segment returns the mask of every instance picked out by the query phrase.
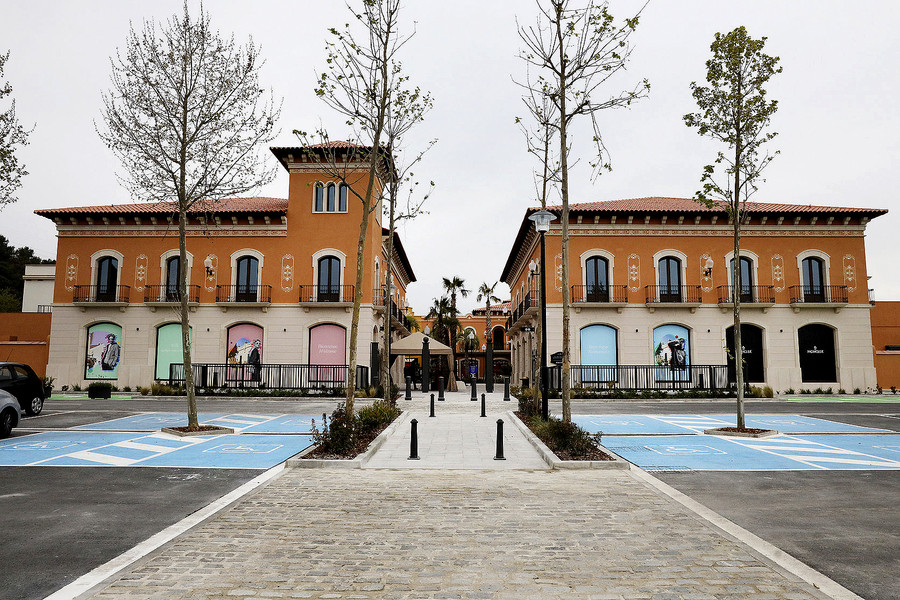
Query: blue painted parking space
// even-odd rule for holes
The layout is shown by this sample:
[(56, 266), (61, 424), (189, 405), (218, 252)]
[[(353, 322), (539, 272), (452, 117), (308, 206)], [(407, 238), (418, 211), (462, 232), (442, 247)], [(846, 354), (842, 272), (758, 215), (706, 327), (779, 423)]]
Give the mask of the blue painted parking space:
[[(700, 433), (709, 428), (736, 426), (736, 416), (727, 414), (714, 414), (712, 415), (635, 415), (573, 416), (573, 421), (591, 433), (601, 432), (610, 435), (671, 434)], [(798, 415), (761, 414), (763, 415), (747, 415), (745, 421), (748, 428), (773, 429), (782, 433), (795, 434), (840, 433), (870, 433), (887, 432), (887, 430), (863, 427)]]
[(900, 469), (900, 435), (881, 436), (877, 435), (779, 436), (766, 439), (738, 438), (698, 435), (679, 435), (675, 436), (613, 436), (603, 439), (604, 446), (647, 471), (672, 470), (722, 470), (745, 471), (776, 470), (817, 470)]
[(311, 445), (313, 441), (310, 435), (227, 435), (180, 438), (161, 433), (60, 431), (41, 433), (0, 441), (0, 466), (125, 466), (268, 469), (280, 463)]
[[(252, 433), (311, 433), (311, 422), (316, 415), (199, 413), (198, 419), (201, 423), (234, 428), (235, 432)], [(187, 417), (185, 413), (156, 412), (129, 416), (97, 423), (78, 426), (72, 429), (93, 431), (102, 430), (137, 431), (155, 431), (165, 427), (187, 426)], [(320, 415), (317, 421), (321, 421)]]

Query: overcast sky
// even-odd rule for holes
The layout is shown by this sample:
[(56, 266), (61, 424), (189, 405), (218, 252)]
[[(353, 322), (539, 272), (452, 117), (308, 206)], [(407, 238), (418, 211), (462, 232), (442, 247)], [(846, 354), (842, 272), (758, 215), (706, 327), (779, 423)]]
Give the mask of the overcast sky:
[[(624, 87), (646, 76), (652, 87), (649, 98), (627, 110), (610, 111), (600, 116), (605, 140), (615, 170), (593, 182), (586, 159), (570, 173), (572, 203), (651, 196), (690, 197), (698, 188), (702, 166), (712, 161), (718, 147), (684, 126), (681, 116), (696, 109), (689, 88), (690, 81), (703, 81), (712, 36), (744, 24), (753, 37), (768, 36), (766, 52), (780, 57), (784, 71), (769, 86), (770, 97), (779, 101), (772, 128), (779, 133), (772, 148), (781, 150), (754, 199), (768, 202), (885, 208), (892, 211), (867, 227), (867, 263), (877, 300), (900, 300), (897, 261), (898, 202), (896, 184), (900, 129), (900, 4), (892, 1), (758, 0), (652, 0), (640, 20), (629, 70), (617, 83)], [(407, 143), (413, 150), (432, 138), (440, 140), (416, 172), (438, 186), (427, 204), (429, 213), (402, 226), (400, 232), (418, 280), (407, 294), (417, 313), (424, 313), (440, 292), (441, 276), (462, 276), (471, 289), (498, 279), (526, 208), (535, 204), (531, 171), (537, 166), (527, 153), (514, 117), (524, 115), (521, 92), (512, 79), (524, 76), (516, 23), (534, 23), (537, 10), (532, 0), (407, 0), (403, 18), (409, 31), (415, 22), (417, 34), (406, 48), (405, 67), (413, 82), (434, 94), (435, 108)], [(21, 123), (37, 126), (20, 158), (29, 170), (17, 203), (0, 212), (0, 232), (16, 246), (30, 245), (42, 258), (56, 256), (55, 226), (31, 212), (39, 208), (132, 202), (115, 177), (120, 165), (98, 138), (93, 123), (100, 120), (101, 92), (109, 87), (109, 57), (124, 44), (130, 21), (139, 26), (143, 19), (163, 20), (180, 10), (182, 0), (28, 1), (0, 0), (0, 51), (11, 50), (4, 78), (12, 84)], [(313, 93), (316, 71), (324, 65), (326, 30), (349, 20), (341, 1), (207, 0), (213, 27), (243, 42), (250, 36), (263, 47), (263, 83), (284, 99), (277, 145), (295, 145), (292, 129), (311, 130), (324, 123), (334, 140), (344, 137), (342, 122)], [(280, 169), (278, 178), (258, 195), (287, 197), (287, 174)], [(575, 135), (574, 156), (588, 157), (590, 133), (582, 127)], [(615, 16), (626, 17), (639, 3), (621, 0), (610, 3)], [(474, 295), (460, 304), (464, 311), (474, 307)], [(508, 289), (501, 283), (499, 295), (508, 297)]]

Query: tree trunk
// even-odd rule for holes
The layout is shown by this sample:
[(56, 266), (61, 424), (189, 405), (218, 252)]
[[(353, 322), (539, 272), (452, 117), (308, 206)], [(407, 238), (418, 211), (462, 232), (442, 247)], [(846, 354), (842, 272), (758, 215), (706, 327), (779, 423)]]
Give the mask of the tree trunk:
[[(742, 286), (740, 252), (740, 230), (743, 213), (740, 202), (740, 169), (735, 169), (734, 201), (732, 209), (734, 220), (733, 224), (734, 238), (734, 255), (735, 267), (733, 275), (733, 298), (734, 356), (736, 383), (737, 388), (736, 392), (737, 428), (741, 429), (745, 428), (744, 399), (744, 378), (743, 367), (744, 363), (741, 331), (740, 300), (740, 291)], [(741, 156), (741, 144), (737, 143), (735, 149), (735, 165), (739, 165)], [(735, 137), (740, 140), (740, 129), (738, 129), (739, 135)]]
[(180, 302), (179, 307), (183, 349), (183, 360), (185, 379), (185, 388), (188, 404), (188, 428), (192, 431), (199, 431), (198, 414), (194, 385), (191, 352), (192, 352), (189, 319), (187, 272), (186, 230), (187, 214), (185, 202), (179, 201), (179, 286)]
[(566, 76), (567, 78), (564, 38), (562, 28), (562, 3), (556, 3), (556, 16), (557, 40), (559, 48), (559, 66), (560, 128), (561, 189), (562, 209), (561, 215), (562, 235), (562, 348), (563, 355), (562, 374), (562, 418), (564, 422), (571, 422), (570, 387), (570, 354), (569, 350), (570, 338), (569, 324), (570, 320), (568, 284), (569, 278), (569, 241), (568, 222), (569, 210), (567, 153)]
[(391, 310), (393, 299), (391, 292), (393, 248), (393, 240), (395, 224), (395, 208), (396, 190), (392, 186), (390, 197), (389, 237), (387, 249), (387, 261), (385, 270), (384, 305), (384, 355), (381, 362), (381, 376), (384, 400), (389, 403), (393, 400), (390, 388), (390, 367), (391, 361), (390, 357), (391, 325)]

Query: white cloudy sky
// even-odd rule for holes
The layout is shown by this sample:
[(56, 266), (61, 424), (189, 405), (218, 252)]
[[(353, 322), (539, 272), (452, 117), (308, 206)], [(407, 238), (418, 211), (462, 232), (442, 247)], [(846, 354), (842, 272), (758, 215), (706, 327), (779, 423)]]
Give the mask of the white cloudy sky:
[[(770, 85), (770, 95), (781, 103), (773, 124), (779, 135), (773, 147), (781, 150), (755, 200), (772, 202), (888, 208), (893, 212), (874, 221), (867, 229), (868, 268), (877, 299), (900, 299), (895, 239), (900, 211), (894, 182), (900, 146), (900, 40), (900, 4), (886, 0), (850, 3), (832, 0), (652, 0), (640, 21), (630, 68), (621, 85), (647, 76), (652, 84), (650, 97), (631, 109), (602, 115), (605, 142), (612, 153), (614, 171), (592, 182), (586, 165), (572, 172), (572, 202), (651, 196), (692, 196), (702, 168), (718, 149), (682, 124), (682, 115), (695, 109), (689, 90), (690, 81), (702, 81), (713, 33), (745, 25), (753, 37), (768, 36), (767, 52), (780, 57), (784, 71)], [(410, 141), (412, 148), (433, 137), (440, 140), (417, 172), (438, 184), (425, 215), (400, 230), (418, 279), (408, 292), (412, 305), (421, 314), (440, 293), (441, 276), (459, 275), (472, 287), (498, 279), (526, 207), (534, 204), (531, 172), (534, 166), (513, 119), (524, 114), (520, 90), (511, 79), (523, 75), (515, 20), (531, 24), (537, 11), (532, 0), (406, 0), (405, 19), (418, 33), (407, 47), (405, 66), (413, 81), (433, 93), (436, 107)], [(12, 83), (21, 121), (36, 126), (30, 145), (19, 154), (30, 173), (19, 193), (20, 202), (0, 212), (0, 232), (18, 246), (29, 245), (43, 257), (56, 257), (55, 229), (50, 222), (31, 213), (36, 208), (130, 202), (115, 176), (119, 165), (98, 139), (92, 123), (100, 118), (100, 92), (109, 86), (109, 56), (122, 46), (130, 23), (150, 18), (163, 19), (180, 10), (181, 0), (29, 0), (0, 0), (0, 51), (12, 50), (4, 78)], [(323, 65), (326, 29), (348, 21), (343, 2), (296, 0), (206, 0), (214, 28), (259, 42), (265, 59), (264, 83), (284, 98), (279, 146), (297, 143), (290, 131), (326, 125), (334, 138), (342, 137), (341, 121), (312, 93), (316, 69)], [(283, 172), (260, 195), (287, 197), (287, 175)], [(638, 2), (614, 0), (610, 9), (619, 17), (637, 8)], [(575, 154), (587, 153), (588, 132), (584, 129), (575, 137)], [(475, 305), (472, 297), (461, 305), (466, 311)]]

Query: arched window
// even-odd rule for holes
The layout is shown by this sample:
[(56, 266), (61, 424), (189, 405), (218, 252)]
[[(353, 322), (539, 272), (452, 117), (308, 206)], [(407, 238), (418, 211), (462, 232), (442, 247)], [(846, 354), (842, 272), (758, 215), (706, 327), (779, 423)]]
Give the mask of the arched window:
[(87, 332), (87, 345), (85, 361), (85, 379), (118, 379), (118, 367), (121, 359), (123, 343), (121, 326), (111, 323), (99, 323), (88, 327)]
[(837, 382), (836, 371), (835, 338), (835, 331), (831, 327), (821, 324), (810, 324), (799, 328), (798, 333), (798, 340), (799, 358), (802, 381), (806, 383), (817, 383), (821, 382), (830, 383)]
[(660, 259), (658, 265), (659, 302), (681, 302), (681, 261), (677, 258), (671, 256), (667, 256)]
[(823, 259), (816, 257), (808, 257), (803, 259), (801, 265), (804, 301), (809, 302), (825, 302), (825, 271)]
[(320, 182), (316, 182), (315, 187), (314, 210), (316, 212), (324, 212), (324, 184)]
[(340, 302), (340, 261), (337, 257), (331, 256), (324, 256), (318, 260), (318, 266), (317, 297), (319, 302)]
[(155, 379), (160, 380), (170, 379), (170, 369), (172, 364), (183, 364), (183, 344), (181, 327), (181, 323), (170, 323), (159, 326), (157, 330)]
[(492, 331), (492, 344), (493, 350), (502, 350), (506, 347), (506, 342), (504, 332), (504, 328), (501, 326), (495, 326)]
[(326, 212), (335, 212), (335, 185), (332, 183), (328, 183), (326, 190)]
[(585, 262), (586, 302), (609, 302), (608, 270), (608, 262), (605, 257), (597, 256), (589, 257)]
[(110, 256), (103, 256), (97, 260), (96, 277), (96, 300), (99, 302), (113, 302), (117, 300), (118, 268), (118, 260)]
[[(740, 290), (741, 302), (753, 302), (753, 261), (748, 257), (741, 256), (740, 261)], [(732, 285), (738, 286), (735, 276), (735, 260), (731, 259), (730, 264)]]
[(349, 187), (345, 184), (341, 183), (339, 187), (338, 212), (347, 212), (348, 208), (348, 197)]
[(166, 260), (166, 285), (165, 292), (167, 301), (177, 301), (180, 299), (179, 290), (180, 289), (179, 282), (180, 256), (174, 256)]
[[(742, 353), (744, 361), (744, 381), (752, 383), (761, 383), (765, 381), (765, 371), (763, 357), (763, 332), (761, 328), (755, 325), (745, 323), (741, 325), (741, 333)], [(728, 375), (730, 383), (736, 381), (735, 369), (734, 326), (729, 326), (726, 331), (726, 343), (729, 350), (727, 358)]]
[(258, 258), (251, 256), (242, 256), (236, 260), (236, 300), (239, 302), (257, 302), (259, 263)]

